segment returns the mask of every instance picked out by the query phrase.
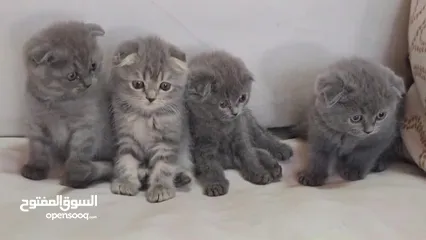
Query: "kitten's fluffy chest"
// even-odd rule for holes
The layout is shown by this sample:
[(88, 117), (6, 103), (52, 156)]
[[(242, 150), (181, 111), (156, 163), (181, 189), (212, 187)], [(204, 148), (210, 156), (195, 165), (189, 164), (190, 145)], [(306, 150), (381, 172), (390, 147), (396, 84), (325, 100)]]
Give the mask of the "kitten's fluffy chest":
[(175, 116), (163, 116), (153, 115), (149, 117), (142, 117), (137, 115), (133, 115), (128, 118), (129, 127), (128, 129), (139, 142), (145, 150), (148, 150), (163, 139), (165, 135), (171, 132), (180, 130), (178, 125), (179, 119)]

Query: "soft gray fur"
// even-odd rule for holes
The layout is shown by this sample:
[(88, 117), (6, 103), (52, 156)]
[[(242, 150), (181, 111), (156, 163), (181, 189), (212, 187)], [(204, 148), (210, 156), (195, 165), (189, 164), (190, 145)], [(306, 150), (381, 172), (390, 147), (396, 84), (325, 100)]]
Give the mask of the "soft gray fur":
[(255, 184), (267, 184), (280, 179), (282, 175), (282, 170), (277, 160), (284, 160), (292, 157), (292, 151), (290, 147), (282, 143), (265, 129), (260, 126), (246, 106), (249, 101), (253, 79), (252, 75), (246, 67), (242, 60), (223, 51), (214, 51), (200, 54), (192, 59), (189, 63), (189, 74), (187, 107), (189, 111), (189, 119), (192, 142), (191, 150), (194, 162), (196, 176), (202, 185), (205, 194), (209, 196), (219, 196), (228, 193), (229, 181), (225, 178), (224, 169), (238, 169), (242, 175), (244, 179)]
[(308, 129), (307, 136), (310, 151), (308, 165), (306, 169), (298, 174), (298, 180), (301, 184), (309, 186), (319, 186), (324, 184), (328, 176), (330, 167), (334, 167), (343, 179), (351, 181), (363, 179), (371, 171), (378, 172), (387, 168), (391, 147), (398, 144), (398, 128), (402, 118), (403, 105), (402, 101), (405, 94), (405, 88), (403, 79), (399, 77), (390, 69), (382, 65), (359, 58), (353, 58), (343, 59), (332, 65), (325, 73), (320, 75), (316, 81), (315, 92), (316, 96), (315, 103), (309, 113)]
[(58, 22), (39, 32), (28, 41), (24, 50), (25, 65), (28, 76), (27, 81), (27, 102), (29, 109), (29, 129), (28, 134), (30, 151), (28, 163), (23, 167), (21, 173), (24, 177), (35, 180), (45, 179), (51, 167), (57, 163), (65, 165), (65, 170), (61, 183), (76, 188), (83, 188), (95, 181), (109, 178), (112, 174), (112, 155), (114, 151), (111, 136), (111, 129), (109, 123), (109, 113), (107, 97), (103, 88), (104, 84), (100, 78), (102, 55), (97, 43), (97, 37), (104, 35), (104, 30), (96, 24), (69, 21), (71, 22)]
[(191, 165), (188, 146), (189, 135), (184, 102), (184, 95), (187, 78), (186, 58), (184, 53), (175, 46), (155, 36), (150, 36), (123, 42), (118, 48), (115, 55), (112, 76), (112, 100), (115, 130), (117, 134), (118, 148), (114, 170), (115, 175), (111, 187), (112, 193), (126, 195), (136, 195), (141, 187), (140, 181), (148, 175), (148, 186), (146, 197), (149, 202), (159, 202), (174, 198), (176, 190), (173, 181), (175, 177), (179, 178), (179, 173), (188, 169)]

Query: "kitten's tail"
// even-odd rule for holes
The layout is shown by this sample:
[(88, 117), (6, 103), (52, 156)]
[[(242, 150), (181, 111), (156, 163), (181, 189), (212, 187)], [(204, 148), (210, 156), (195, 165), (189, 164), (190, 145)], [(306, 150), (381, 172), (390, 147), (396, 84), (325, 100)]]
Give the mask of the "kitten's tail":
[(92, 181), (106, 180), (107, 181), (111, 180), (111, 179), (113, 175), (113, 165), (112, 161), (93, 161), (92, 164)]

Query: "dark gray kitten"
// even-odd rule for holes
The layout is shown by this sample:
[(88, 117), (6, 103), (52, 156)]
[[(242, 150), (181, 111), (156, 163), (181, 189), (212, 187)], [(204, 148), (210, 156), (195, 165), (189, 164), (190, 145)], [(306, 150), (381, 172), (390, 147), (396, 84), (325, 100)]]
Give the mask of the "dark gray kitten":
[(21, 173), (24, 177), (35, 180), (45, 179), (50, 168), (56, 163), (65, 164), (65, 170), (62, 180), (62, 184), (78, 188), (86, 187), (94, 181), (110, 177), (112, 170), (112, 156), (114, 152), (111, 137), (111, 130), (109, 124), (109, 107), (100, 73), (102, 58), (102, 53), (98, 46), (96, 38), (104, 35), (104, 31), (99, 25), (72, 21), (56, 23), (39, 32), (28, 41), (24, 50), (26, 71), (28, 75), (27, 82), (27, 102), (29, 109), (29, 130), (27, 134), (29, 141), (29, 161), (22, 169)]
[(310, 151), (308, 168), (298, 174), (298, 180), (302, 185), (315, 186), (323, 185), (328, 177), (329, 167), (335, 167), (342, 178), (351, 181), (363, 179), (370, 171), (383, 171), (387, 166), (386, 162), (389, 158), (389, 152), (384, 151), (398, 142), (398, 127), (402, 117), (402, 100), (405, 93), (404, 81), (387, 67), (358, 58), (351, 58), (342, 60), (331, 66), (328, 71), (318, 77), (315, 88), (316, 101), (309, 113), (308, 130), (307, 135)]
[(119, 46), (115, 56), (111, 82), (112, 86), (112, 101), (114, 120), (114, 128), (117, 135), (118, 149), (114, 169), (114, 179), (111, 186), (112, 193), (126, 195), (136, 195), (141, 187), (141, 180), (148, 178), (146, 197), (149, 202), (160, 202), (173, 198), (176, 192), (174, 180), (187, 176), (181, 173), (190, 168), (189, 137), (184, 99), (185, 88), (187, 80), (186, 56), (181, 50), (157, 37), (150, 36), (124, 42)]
[(224, 174), (224, 169), (238, 169), (246, 180), (255, 184), (267, 184), (280, 179), (282, 175), (282, 170), (276, 159), (286, 160), (292, 156), (292, 151), (290, 147), (284, 144), (259, 125), (246, 106), (250, 98), (251, 88), (253, 80), (252, 75), (246, 67), (242, 60), (222, 51), (216, 51), (207, 53), (203, 53), (193, 58), (189, 63), (188, 99), (187, 103), (192, 141), (191, 151), (195, 165), (195, 175), (203, 186), (205, 194), (209, 196), (219, 196), (228, 193), (229, 183)]

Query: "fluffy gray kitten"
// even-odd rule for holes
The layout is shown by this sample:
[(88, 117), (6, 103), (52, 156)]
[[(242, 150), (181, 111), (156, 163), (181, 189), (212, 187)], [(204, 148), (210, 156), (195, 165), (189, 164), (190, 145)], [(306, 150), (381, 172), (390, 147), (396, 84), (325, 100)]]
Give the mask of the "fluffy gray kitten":
[(24, 50), (25, 63), (27, 74), (27, 102), (29, 109), (29, 130), (27, 134), (29, 141), (29, 161), (23, 166), (21, 173), (24, 177), (34, 180), (46, 179), (50, 168), (58, 163), (65, 165), (65, 171), (61, 183), (76, 188), (86, 187), (94, 181), (109, 178), (112, 173), (112, 155), (114, 151), (111, 136), (111, 129), (109, 123), (109, 106), (100, 77), (102, 54), (98, 46), (96, 38), (104, 35), (104, 30), (97, 24), (70, 21), (55, 23), (33, 36), (27, 43)]
[(252, 74), (246, 67), (242, 60), (223, 51), (214, 51), (200, 54), (192, 59), (189, 63), (189, 74), (187, 107), (189, 111), (189, 119), (192, 142), (191, 150), (195, 168), (195, 175), (203, 186), (204, 194), (211, 196), (219, 196), (228, 193), (229, 181), (225, 178), (224, 169), (238, 169), (242, 175), (244, 179), (255, 184), (267, 184), (280, 179), (282, 175), (282, 170), (277, 160), (284, 160), (292, 157), (292, 151), (290, 147), (284, 144), (259, 125), (246, 106), (250, 98), (251, 88), (253, 80)]
[(112, 74), (112, 101), (115, 131), (117, 135), (118, 147), (114, 170), (115, 175), (111, 187), (112, 193), (126, 195), (136, 195), (141, 187), (140, 181), (147, 177), (148, 183), (146, 197), (149, 202), (159, 202), (174, 198), (176, 190), (173, 181), (183, 171), (187, 170), (191, 165), (188, 146), (189, 135), (184, 102), (184, 95), (187, 78), (186, 55), (175, 46), (155, 36), (149, 36), (127, 41), (121, 44), (116, 52)]
[(398, 127), (403, 115), (402, 100), (405, 94), (405, 88), (403, 79), (399, 77), (390, 69), (382, 65), (359, 58), (353, 58), (343, 59), (334, 64), (323, 74), (318, 77), (315, 88), (315, 103), (309, 112), (307, 137), (309, 145), (309, 160), (307, 168), (298, 174), (298, 180), (301, 184), (309, 186), (318, 186), (324, 184), (328, 176), (330, 167), (334, 167), (343, 179), (353, 181), (362, 179), (371, 171), (383, 171), (386, 167), (392, 151), (391, 147), (398, 143)]

